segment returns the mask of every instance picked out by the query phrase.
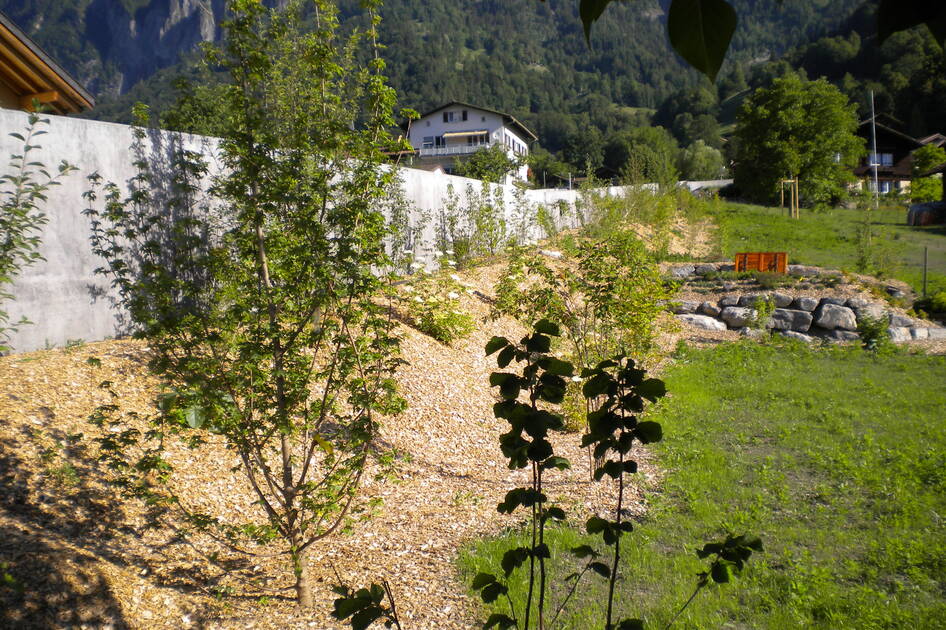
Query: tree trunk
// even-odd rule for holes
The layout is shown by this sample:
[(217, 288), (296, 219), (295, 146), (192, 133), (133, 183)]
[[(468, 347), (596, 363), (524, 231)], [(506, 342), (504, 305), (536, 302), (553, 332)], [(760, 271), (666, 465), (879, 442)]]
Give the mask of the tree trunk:
[(297, 604), (299, 608), (307, 609), (312, 607), (313, 603), (311, 587), (309, 582), (305, 565), (305, 557), (307, 550), (292, 553), (293, 569), (296, 580), (295, 587)]

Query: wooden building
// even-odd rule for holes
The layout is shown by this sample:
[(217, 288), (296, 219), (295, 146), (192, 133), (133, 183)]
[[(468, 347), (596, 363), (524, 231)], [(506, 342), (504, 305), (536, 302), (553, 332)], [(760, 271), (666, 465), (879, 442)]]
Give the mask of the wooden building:
[(61, 114), (76, 113), (94, 107), (95, 101), (91, 95), (28, 36), (13, 23), (7, 16), (0, 12), (0, 107), (10, 109), (31, 110), (34, 100), (44, 104), (51, 112)]

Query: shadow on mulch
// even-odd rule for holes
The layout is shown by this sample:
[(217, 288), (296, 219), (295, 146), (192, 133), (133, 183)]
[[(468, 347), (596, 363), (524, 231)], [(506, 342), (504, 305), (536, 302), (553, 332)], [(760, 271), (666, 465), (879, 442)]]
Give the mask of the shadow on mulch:
[[(0, 540), (0, 562), (7, 577), (0, 584), (0, 628), (58, 628), (85, 625), (94, 627), (107, 626), (116, 629), (129, 627), (105, 577), (96, 567), (96, 560), (92, 554), (105, 552), (109, 543), (121, 530), (121, 511), (116, 509), (89, 482), (92, 471), (79, 459), (70, 459), (70, 467), (50, 471), (67, 476), (71, 483), (68, 500), (59, 495), (58, 482), (51, 478), (37, 479), (30, 466), (20, 458), (18, 441), (11, 439), (0, 440), (0, 517), (6, 525)], [(88, 555), (75, 551), (69, 544), (93, 552)]]

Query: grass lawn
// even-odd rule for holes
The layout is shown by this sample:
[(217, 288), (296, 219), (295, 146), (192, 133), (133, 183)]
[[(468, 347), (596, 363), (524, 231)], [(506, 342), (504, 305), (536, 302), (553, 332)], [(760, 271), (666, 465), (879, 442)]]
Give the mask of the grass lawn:
[[(671, 615), (690, 596), (701, 564), (693, 552), (697, 547), (728, 532), (758, 534), (767, 548), (733, 584), (703, 590), (673, 628), (823, 629), (941, 628), (946, 615), (946, 421), (946, 357), (900, 354), (876, 357), (857, 348), (813, 349), (792, 345), (733, 344), (702, 351), (684, 349), (665, 377), (670, 395), (651, 416), (664, 425), (664, 440), (656, 449), (665, 477), (647, 515), (626, 541), (627, 561), (621, 568), (619, 610), (623, 617), (642, 617), (648, 628), (664, 628)], [(566, 628), (603, 628), (604, 579), (589, 580), (564, 615)], [(502, 552), (518, 542), (516, 534), (479, 542), (461, 555), (460, 566), (468, 577), (480, 569), (498, 573)], [(575, 545), (591, 540), (573, 528), (556, 529), (553, 544)], [(555, 555), (558, 577), (572, 571), (575, 565), (563, 555)], [(582, 524), (587, 514), (573, 517)]]
[[(712, 214), (719, 228), (718, 238), (722, 254), (728, 258), (741, 251), (787, 251), (790, 262), (837, 268), (854, 272), (858, 254), (858, 229), (863, 217), (858, 210), (834, 209), (820, 214), (803, 208), (800, 219), (792, 220), (781, 209), (743, 204), (721, 203)], [(886, 254), (891, 264), (890, 275), (909, 283), (919, 292), (922, 288), (922, 270), (924, 246), (929, 246), (929, 273), (930, 293), (946, 289), (946, 226), (911, 227), (906, 225), (906, 209), (881, 209), (875, 212), (874, 229), (878, 249)]]

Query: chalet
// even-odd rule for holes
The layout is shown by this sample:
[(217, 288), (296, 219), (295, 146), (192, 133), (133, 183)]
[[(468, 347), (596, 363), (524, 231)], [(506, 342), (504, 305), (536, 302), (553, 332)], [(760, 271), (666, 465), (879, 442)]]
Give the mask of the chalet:
[(0, 107), (11, 109), (31, 110), (35, 100), (45, 105), (51, 112), (61, 114), (76, 113), (94, 107), (94, 99), (87, 91), (5, 15), (0, 11)]
[(522, 158), (523, 163), (518, 170), (507, 177), (507, 183), (511, 180), (525, 180), (529, 171), (523, 160), (529, 154), (529, 144), (537, 139), (536, 135), (514, 117), (505, 113), (457, 101), (453, 101), (426, 113), (407, 127), (408, 139), (414, 150), (411, 163), (416, 168), (452, 173), (456, 159), (463, 160), (479, 150), (493, 146), (501, 146), (511, 158)]
[(919, 140), (899, 131), (887, 124), (876, 122), (876, 155), (872, 147), (872, 120), (868, 119), (860, 123), (857, 133), (866, 140), (868, 153), (859, 166), (853, 170), (859, 180), (867, 182), (869, 190), (874, 191), (874, 175), (873, 164), (877, 165), (877, 184), (880, 193), (908, 193), (912, 174), (912, 152), (924, 145)]

